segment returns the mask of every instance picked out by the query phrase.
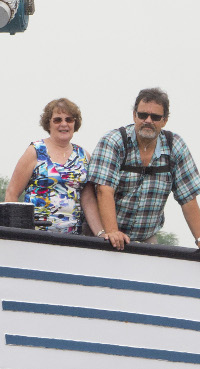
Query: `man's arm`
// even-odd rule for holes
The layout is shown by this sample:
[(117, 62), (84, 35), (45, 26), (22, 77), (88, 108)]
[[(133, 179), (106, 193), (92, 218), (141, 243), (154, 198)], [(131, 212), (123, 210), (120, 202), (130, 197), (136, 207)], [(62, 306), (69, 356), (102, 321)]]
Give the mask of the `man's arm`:
[(114, 195), (114, 190), (112, 187), (104, 185), (97, 185), (97, 198), (100, 215), (102, 220), (103, 226), (113, 246), (114, 247), (115, 247), (119, 250), (123, 250), (124, 248), (124, 242), (129, 243), (130, 241), (129, 237), (125, 234), (124, 233), (119, 231), (117, 221), (115, 204)]
[[(97, 235), (99, 231), (103, 230), (102, 222), (101, 221), (96, 199), (94, 189), (94, 185), (88, 182), (85, 186), (81, 193), (81, 205), (84, 212), (84, 214), (88, 224), (94, 235)], [(104, 231), (101, 235), (102, 238), (103, 236), (106, 240), (107, 238), (108, 237), (105, 238), (105, 233)]]
[[(197, 202), (196, 197), (194, 199), (183, 205), (182, 206), (182, 210), (187, 223), (195, 239), (199, 238), (200, 236), (200, 210)], [(198, 247), (200, 248), (200, 243), (199, 241)]]

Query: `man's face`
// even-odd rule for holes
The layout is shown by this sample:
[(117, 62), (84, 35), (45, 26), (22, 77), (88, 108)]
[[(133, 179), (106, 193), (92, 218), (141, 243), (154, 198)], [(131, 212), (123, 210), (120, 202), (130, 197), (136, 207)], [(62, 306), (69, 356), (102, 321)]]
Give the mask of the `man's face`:
[[(134, 115), (135, 126), (136, 136), (141, 139), (155, 139), (159, 134), (161, 130), (165, 125), (166, 124), (168, 119), (167, 118), (163, 118), (164, 110), (162, 105), (160, 105), (153, 101), (147, 103), (142, 100), (141, 100), (138, 106), (137, 112), (135, 111), (134, 110), (133, 117)], [(148, 113), (146, 114), (140, 114), (142, 113)]]

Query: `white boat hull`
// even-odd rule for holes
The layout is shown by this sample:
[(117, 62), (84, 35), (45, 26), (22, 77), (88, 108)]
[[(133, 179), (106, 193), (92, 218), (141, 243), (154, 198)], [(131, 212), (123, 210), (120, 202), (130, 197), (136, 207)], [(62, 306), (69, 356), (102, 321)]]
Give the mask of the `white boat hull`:
[[(0, 293), (2, 308), (0, 315), (1, 334), (0, 339), (0, 369), (7, 369), (93, 369), (168, 368), (200, 368), (200, 258), (195, 250), (188, 251), (188, 255), (197, 254), (191, 261), (186, 258), (159, 257), (160, 247), (153, 247), (155, 256), (138, 254), (139, 244), (135, 244), (138, 253), (113, 252), (105, 242), (105, 250), (95, 248), (95, 241), (98, 245), (99, 240), (87, 237), (83, 238), (79, 247), (70, 239), (65, 238), (65, 246), (59, 245), (60, 237), (55, 244), (32, 242), (34, 231), (23, 231), (26, 235), (25, 240), (17, 240), (18, 236), (9, 238), (3, 234), (0, 240)], [(178, 251), (183, 249), (177, 247)], [(44, 234), (39, 232), (34, 234)]]

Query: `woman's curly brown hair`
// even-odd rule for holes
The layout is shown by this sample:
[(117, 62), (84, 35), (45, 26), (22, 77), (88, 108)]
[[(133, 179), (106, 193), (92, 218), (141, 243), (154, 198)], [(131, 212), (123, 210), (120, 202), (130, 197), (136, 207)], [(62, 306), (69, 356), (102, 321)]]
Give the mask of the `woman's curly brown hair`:
[(81, 111), (80, 110), (76, 104), (65, 98), (59, 98), (61, 99), (54, 100), (50, 102), (46, 105), (44, 109), (43, 114), (41, 114), (40, 124), (43, 128), (43, 129), (49, 133), (50, 133), (50, 121), (52, 117), (53, 111), (56, 107), (59, 113), (61, 111), (70, 114), (75, 118), (75, 121), (74, 132), (78, 131), (81, 125), (82, 121)]

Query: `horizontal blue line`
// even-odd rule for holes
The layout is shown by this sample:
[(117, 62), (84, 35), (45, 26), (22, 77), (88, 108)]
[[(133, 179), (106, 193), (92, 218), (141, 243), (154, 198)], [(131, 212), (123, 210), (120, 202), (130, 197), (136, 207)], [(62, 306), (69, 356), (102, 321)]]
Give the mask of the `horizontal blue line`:
[(77, 307), (57, 305), (42, 304), (22, 302), (10, 301), (2, 300), (2, 307), (4, 311), (26, 312), (35, 313), (68, 316), (96, 319), (101, 319), (105, 320), (125, 322), (149, 325), (168, 327), (198, 331), (200, 331), (200, 322), (188, 320), (165, 317), (125, 312), (105, 310)]
[(134, 281), (118, 279), (114, 279), (98, 277), (90, 276), (67, 274), (59, 273), (43, 271), (24, 269), (5, 267), (0, 267), (0, 277), (36, 280), (51, 282), (55, 282), (62, 283), (96, 287), (105, 287), (120, 290), (131, 290), (138, 291), (149, 292), (157, 294), (172, 295), (188, 297), (196, 298), (200, 299), (200, 289), (167, 285)]
[(142, 348), (105, 344), (86, 342), (68, 340), (43, 338), (22, 336), (16, 335), (10, 335), (6, 334), (5, 336), (7, 345), (28, 346), (35, 347), (39, 347), (64, 350), (80, 351), (85, 352), (113, 355), (144, 358), (148, 359), (165, 360), (172, 362), (178, 362), (198, 364), (200, 363), (200, 354), (195, 354), (182, 352), (162, 350)]

